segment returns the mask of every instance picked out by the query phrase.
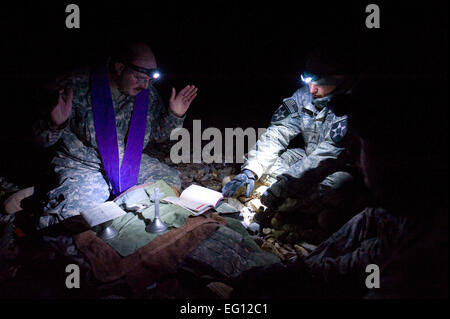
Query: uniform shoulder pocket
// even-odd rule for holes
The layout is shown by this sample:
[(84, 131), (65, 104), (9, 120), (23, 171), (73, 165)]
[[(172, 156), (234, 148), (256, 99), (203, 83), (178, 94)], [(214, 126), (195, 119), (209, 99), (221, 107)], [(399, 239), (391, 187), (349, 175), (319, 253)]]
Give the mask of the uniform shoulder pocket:
[(284, 100), (282, 104), (276, 111), (273, 115), (271, 121), (272, 122), (274, 122), (279, 121), (284, 119), (290, 115), (298, 112), (298, 107), (296, 102), (294, 98), (288, 98)]

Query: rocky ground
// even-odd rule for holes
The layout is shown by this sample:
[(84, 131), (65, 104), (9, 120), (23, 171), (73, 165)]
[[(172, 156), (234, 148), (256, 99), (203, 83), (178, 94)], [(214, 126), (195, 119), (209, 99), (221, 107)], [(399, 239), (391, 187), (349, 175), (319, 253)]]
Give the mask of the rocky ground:
[[(260, 247), (264, 250), (279, 256), (282, 261), (286, 261), (307, 256), (319, 243), (328, 237), (326, 233), (320, 225), (320, 216), (285, 216), (274, 211), (270, 211), (261, 203), (260, 198), (268, 186), (257, 181), (255, 188), (249, 198), (245, 197), (243, 188), (238, 191), (234, 198), (225, 198), (225, 202), (236, 208), (240, 213), (238, 217)], [(218, 191), (237, 174), (239, 173), (241, 164), (214, 163), (210, 164), (201, 163), (175, 164), (169, 158), (167, 149), (152, 148), (146, 150), (149, 155), (157, 158), (162, 162), (178, 169), (182, 183), (182, 191), (193, 183), (202, 186)]]
[[(298, 216), (294, 219), (285, 217), (277, 212), (269, 211), (260, 203), (260, 197), (268, 186), (257, 182), (255, 189), (248, 199), (243, 194), (243, 189), (238, 191), (236, 198), (227, 198), (223, 200), (234, 208), (240, 213), (236, 213), (232, 216), (240, 220), (255, 241), (262, 249), (278, 256), (284, 262), (306, 257), (326, 236), (319, 225), (320, 217), (314, 216)], [(197, 184), (220, 192), (223, 185), (229, 181), (240, 172), (240, 164), (207, 164), (203, 163), (173, 164), (168, 156), (168, 150), (155, 147), (146, 151), (149, 155), (157, 158), (162, 162), (179, 170), (183, 190), (192, 184)], [(5, 281), (15, 281), (17, 271), (23, 269), (17, 258), (22, 255), (19, 251), (17, 242), (21, 235), (14, 227), (14, 215), (7, 215), (2, 212), (0, 216), (0, 284)], [(5, 177), (0, 177), (0, 197), (1, 203), (20, 188)], [(32, 272), (40, 270), (34, 270), (30, 273), (26, 273), (27, 278), (35, 278)], [(33, 252), (33, 258), (41, 258), (40, 254), (36, 257)], [(34, 265), (39, 264), (33, 261)], [(48, 256), (43, 259), (48, 260)], [(36, 293), (41, 295), (41, 291)], [(38, 292), (40, 288), (36, 288)]]

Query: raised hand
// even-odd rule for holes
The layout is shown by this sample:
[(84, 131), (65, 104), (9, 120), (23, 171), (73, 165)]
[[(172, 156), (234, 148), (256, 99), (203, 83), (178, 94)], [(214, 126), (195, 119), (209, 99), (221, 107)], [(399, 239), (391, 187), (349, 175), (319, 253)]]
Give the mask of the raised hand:
[(171, 111), (176, 115), (180, 117), (184, 115), (189, 107), (194, 98), (196, 97), (198, 89), (193, 85), (188, 85), (184, 88), (177, 94), (175, 88), (172, 88), (172, 93), (169, 102), (169, 106)]
[(64, 88), (59, 91), (58, 103), (55, 105), (50, 114), (51, 122), (51, 127), (56, 128), (65, 122), (70, 116), (72, 109), (73, 88), (68, 88), (66, 91), (66, 100), (63, 99), (62, 94), (64, 92)]

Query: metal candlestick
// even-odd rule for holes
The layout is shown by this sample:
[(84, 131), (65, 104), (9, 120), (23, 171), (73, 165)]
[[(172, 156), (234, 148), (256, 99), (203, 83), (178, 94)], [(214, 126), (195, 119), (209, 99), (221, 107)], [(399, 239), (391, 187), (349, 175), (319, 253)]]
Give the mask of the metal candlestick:
[(153, 222), (148, 225), (147, 225), (145, 229), (147, 232), (154, 233), (162, 232), (168, 229), (168, 226), (160, 219), (159, 214), (159, 201), (164, 195), (164, 193), (159, 192), (159, 188), (155, 188), (154, 194), (150, 196), (150, 200), (154, 200), (155, 204), (155, 216)]
[(109, 240), (114, 238), (118, 235), (118, 231), (113, 227), (112, 226), (113, 221), (111, 220), (109, 221), (104, 223), (100, 225), (103, 229), (99, 234), (98, 236), (102, 239), (105, 240)]

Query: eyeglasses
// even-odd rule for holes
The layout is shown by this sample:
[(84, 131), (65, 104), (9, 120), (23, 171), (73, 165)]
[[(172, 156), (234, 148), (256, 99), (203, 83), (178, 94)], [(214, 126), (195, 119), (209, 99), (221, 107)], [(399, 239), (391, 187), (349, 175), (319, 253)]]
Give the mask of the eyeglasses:
[(146, 82), (152, 83), (157, 80), (161, 77), (161, 74), (156, 68), (150, 69), (143, 68), (130, 63), (126, 63), (125, 65), (130, 69), (137, 72), (145, 74), (149, 76), (149, 78), (137, 76), (134, 72), (131, 72), (132, 75), (136, 82), (144, 84), (148, 83)]
[(134, 74), (134, 72), (130, 72), (134, 80), (139, 84), (144, 84), (151, 83), (154, 81), (150, 78), (140, 77)]

